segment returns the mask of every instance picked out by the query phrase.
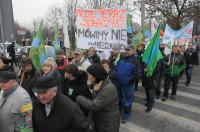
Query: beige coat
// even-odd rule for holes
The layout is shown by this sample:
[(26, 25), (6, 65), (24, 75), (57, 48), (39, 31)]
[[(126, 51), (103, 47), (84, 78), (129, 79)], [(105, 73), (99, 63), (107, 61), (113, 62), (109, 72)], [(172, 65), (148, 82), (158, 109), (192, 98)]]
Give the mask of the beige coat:
[(13, 132), (15, 131), (21, 126), (28, 128), (32, 128), (32, 104), (31, 99), (29, 95), (22, 87), (18, 86), (17, 86), (12, 89), (6, 92), (1, 91), (0, 98), (0, 132)]

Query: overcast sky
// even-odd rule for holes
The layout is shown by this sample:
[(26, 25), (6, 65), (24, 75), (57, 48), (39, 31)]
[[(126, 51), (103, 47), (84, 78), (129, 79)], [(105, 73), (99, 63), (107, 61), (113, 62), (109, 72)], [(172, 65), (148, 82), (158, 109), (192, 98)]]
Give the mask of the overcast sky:
[[(55, 4), (55, 5), (62, 6), (64, 0), (12, 0), (13, 4), (13, 9), (14, 17), (15, 21), (16, 21), (21, 24), (25, 26), (30, 26), (32, 24), (33, 20), (38, 18), (43, 17), (48, 10), (49, 7)], [(133, 21), (140, 23), (140, 11), (135, 11), (134, 15), (133, 16)]]
[(20, 24), (27, 25), (31, 24), (33, 20), (39, 17), (40, 17), (44, 16), (48, 9), (48, 7), (55, 4), (61, 6), (63, 2), (63, 0), (12, 0), (14, 17), (15, 21), (19, 22)]

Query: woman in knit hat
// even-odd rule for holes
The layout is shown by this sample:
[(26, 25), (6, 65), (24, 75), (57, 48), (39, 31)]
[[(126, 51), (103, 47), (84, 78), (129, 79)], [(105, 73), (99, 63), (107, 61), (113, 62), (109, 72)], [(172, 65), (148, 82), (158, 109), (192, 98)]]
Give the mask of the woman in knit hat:
[(93, 113), (94, 117), (94, 124), (95, 132), (119, 132), (120, 118), (117, 89), (116, 88), (112, 83), (108, 77), (108, 75), (106, 71), (101, 64), (93, 64), (87, 68), (88, 76), (88, 81), (92, 82), (93, 88), (93, 95), (92, 99), (89, 99), (80, 95), (76, 98), (76, 101), (84, 108), (89, 110)]
[(57, 84), (58, 90), (59, 92), (63, 92), (64, 83), (64, 79), (62, 75), (61, 75), (57, 69), (57, 65), (53, 57), (48, 57), (45, 61), (42, 68), (42, 75), (45, 76), (50, 76), (50, 75), (55, 77), (57, 80)]

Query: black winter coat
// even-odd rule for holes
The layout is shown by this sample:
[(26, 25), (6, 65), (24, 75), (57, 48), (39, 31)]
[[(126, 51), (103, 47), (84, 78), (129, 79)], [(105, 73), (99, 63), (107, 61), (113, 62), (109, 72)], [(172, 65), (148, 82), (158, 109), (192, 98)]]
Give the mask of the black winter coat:
[(20, 79), (23, 79), (22, 84), (21, 86), (28, 92), (32, 100), (34, 97), (35, 97), (33, 91), (32, 91), (35, 86), (36, 81), (37, 79), (40, 75), (35, 69), (34, 67), (33, 70), (30, 72), (24, 73), (24, 77)]
[(100, 57), (96, 54), (90, 57), (88, 57), (88, 61), (89, 60), (91, 64), (98, 63), (100, 63)]
[[(161, 68), (162, 64), (162, 60), (159, 60), (157, 63), (156, 67), (151, 77), (146, 77), (146, 72), (144, 73), (143, 80), (143, 84), (145, 88), (156, 88), (157, 86), (158, 80), (160, 77), (160, 71), (162, 67)], [(146, 65), (144, 65), (144, 70), (146, 67)]]
[(15, 56), (15, 49), (14, 45), (10, 45), (7, 47), (7, 51), (11, 57)]
[(193, 49), (189, 48), (188, 48), (184, 54), (184, 55), (186, 62), (187, 65), (194, 64), (195, 64), (196, 59), (195, 61), (196, 58), (195, 55), (195, 49), (191, 48)]
[(45, 106), (42, 104), (37, 100), (35, 100), (33, 107), (33, 124), (34, 132), (85, 132), (88, 127), (88, 123), (86, 119), (80, 109), (78, 105), (72, 101), (66, 96), (61, 93), (57, 93), (57, 94), (52, 104), (51, 111), (49, 115), (47, 117), (45, 111)]
[[(87, 98), (91, 99), (92, 97), (91, 92), (90, 94), (89, 87), (87, 85), (87, 74), (86, 72), (79, 70), (81, 71), (79, 71), (74, 75), (76, 76), (74, 80), (69, 80), (65, 82), (64, 93), (66, 95), (75, 102), (76, 102), (76, 97), (79, 95), (81, 95)], [(81, 106), (82, 111), (84, 112), (85, 116), (87, 116), (89, 111), (84, 109)]]

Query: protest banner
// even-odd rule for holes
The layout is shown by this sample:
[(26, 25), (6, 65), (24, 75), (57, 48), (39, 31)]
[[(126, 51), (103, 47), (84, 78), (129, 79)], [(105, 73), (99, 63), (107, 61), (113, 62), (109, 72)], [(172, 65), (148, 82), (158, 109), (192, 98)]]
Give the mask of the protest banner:
[(167, 25), (166, 26), (164, 35), (163, 40), (162, 42), (166, 44), (167, 43), (168, 43), (173, 40), (174, 42), (178, 41), (178, 44), (181, 45), (185, 44), (190, 41), (191, 41), (192, 37), (193, 25), (193, 21), (191, 22), (187, 25), (181, 29), (179, 30), (174, 30)]
[(77, 48), (88, 49), (89, 47), (93, 47), (98, 50), (101, 51), (105, 50), (109, 50), (113, 47), (112, 46), (117, 44), (120, 45), (120, 46), (122, 50), (126, 44), (127, 46), (127, 42), (126, 15), (126, 9), (91, 9), (87, 10), (81, 9), (76, 9), (76, 28), (77, 26), (76, 35), (76, 40)]

